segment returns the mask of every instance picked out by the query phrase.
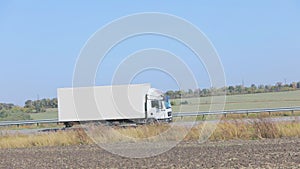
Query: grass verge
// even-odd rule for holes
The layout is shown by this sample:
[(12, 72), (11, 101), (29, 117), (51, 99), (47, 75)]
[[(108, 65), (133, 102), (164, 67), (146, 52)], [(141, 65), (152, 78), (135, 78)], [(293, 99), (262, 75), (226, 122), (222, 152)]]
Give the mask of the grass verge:
[(7, 134), (3, 133), (0, 137), (0, 148), (25, 148), (37, 146), (61, 146), (74, 145), (87, 144), (91, 144), (92, 142), (86, 134), (82, 129), (76, 129), (78, 130), (67, 131), (63, 131), (44, 133), (37, 134), (31, 135), (32, 134), (27, 135), (23, 134)]
[[(29, 135), (16, 134), (12, 135), (2, 133), (0, 140), (0, 148), (17, 148), (22, 147), (45, 146), (62, 146), (84, 144), (92, 144), (93, 142), (87, 134), (93, 133), (93, 139), (98, 143), (107, 143), (127, 141), (134, 142), (145, 139), (151, 141), (158, 141), (162, 138), (166, 140), (179, 140), (183, 139), (185, 141), (197, 141), (204, 131), (202, 124), (194, 127), (190, 130), (182, 126), (174, 126), (172, 130), (168, 130), (171, 126), (167, 124), (156, 124), (154, 125), (148, 125), (136, 127), (121, 128), (117, 127), (117, 128), (101, 126), (95, 126), (86, 133), (83, 129), (79, 129), (67, 131), (63, 131)], [(230, 140), (234, 139), (249, 140), (271, 138), (300, 137), (300, 121), (296, 117), (294, 121), (284, 122), (276, 122), (265, 119), (256, 119), (250, 122), (246, 122), (238, 119), (227, 121), (221, 121), (208, 139), (212, 141), (221, 140)], [(168, 136), (160, 137), (162, 133)], [(186, 133), (187, 135), (183, 137)]]

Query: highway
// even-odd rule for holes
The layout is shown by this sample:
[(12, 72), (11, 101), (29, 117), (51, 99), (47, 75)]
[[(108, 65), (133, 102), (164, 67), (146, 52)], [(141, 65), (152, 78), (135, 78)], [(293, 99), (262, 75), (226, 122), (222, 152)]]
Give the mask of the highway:
[[(283, 107), (279, 108), (275, 108), (259, 109), (252, 109), (244, 110), (246, 109), (240, 110), (228, 110), (224, 111), (208, 112), (189, 112), (173, 113), (173, 117), (179, 117), (198, 116), (217, 115), (239, 114), (247, 114), (247, 115), (251, 113), (263, 113), (267, 112), (271, 114), (273, 113), (280, 112), (290, 112), (294, 113), (296, 111), (300, 111), (300, 107)], [(28, 125), (32, 124), (32, 125), (36, 124), (37, 125), (41, 124), (54, 123), (60, 123), (58, 119), (45, 119), (41, 120), (36, 120), (16, 121), (2, 121), (0, 122), (0, 126), (13, 126)], [(280, 120), (286, 121), (293, 120), (289, 117), (282, 118), (269, 118), (277, 121)]]

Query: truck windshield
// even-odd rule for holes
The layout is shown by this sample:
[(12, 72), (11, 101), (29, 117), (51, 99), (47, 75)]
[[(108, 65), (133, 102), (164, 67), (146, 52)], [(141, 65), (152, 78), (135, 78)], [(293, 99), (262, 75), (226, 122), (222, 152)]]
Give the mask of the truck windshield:
[(167, 96), (165, 98), (165, 106), (167, 109), (171, 108), (170, 98), (171, 97)]

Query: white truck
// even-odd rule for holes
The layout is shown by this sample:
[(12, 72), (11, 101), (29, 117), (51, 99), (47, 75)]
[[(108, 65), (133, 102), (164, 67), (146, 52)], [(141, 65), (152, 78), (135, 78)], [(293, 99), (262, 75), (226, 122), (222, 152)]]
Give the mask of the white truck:
[(144, 124), (156, 121), (163, 121), (172, 122), (172, 110), (169, 98), (160, 90), (152, 88), (150, 84), (131, 84), (129, 85), (96, 86), (90, 87), (66, 88), (58, 88), (58, 116), (59, 121), (64, 123), (66, 127), (70, 127), (74, 124), (80, 122), (88, 122), (92, 121), (103, 122), (113, 124), (122, 124), (127, 123)]

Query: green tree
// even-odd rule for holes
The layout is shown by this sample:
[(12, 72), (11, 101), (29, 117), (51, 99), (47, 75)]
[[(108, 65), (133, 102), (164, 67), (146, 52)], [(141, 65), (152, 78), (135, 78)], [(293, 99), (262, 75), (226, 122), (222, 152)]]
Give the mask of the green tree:
[(251, 93), (255, 93), (257, 89), (256, 85), (254, 84), (252, 84), (251, 87)]
[(33, 103), (33, 101), (31, 100), (27, 100), (25, 103), (24, 109), (25, 108), (34, 108)]
[(166, 95), (170, 97), (171, 99), (175, 99), (175, 92), (171, 90), (170, 90), (166, 92)]
[(243, 90), (243, 86), (242, 85), (238, 85), (235, 87), (235, 91), (239, 94), (241, 94)]
[(297, 87), (299, 90), (300, 86), (300, 82), (297, 82)]
[(235, 89), (234, 86), (229, 86), (228, 89), (229, 94), (233, 94)]

